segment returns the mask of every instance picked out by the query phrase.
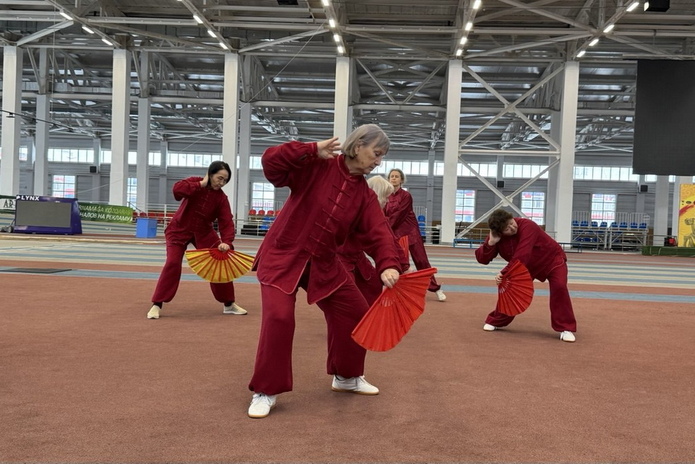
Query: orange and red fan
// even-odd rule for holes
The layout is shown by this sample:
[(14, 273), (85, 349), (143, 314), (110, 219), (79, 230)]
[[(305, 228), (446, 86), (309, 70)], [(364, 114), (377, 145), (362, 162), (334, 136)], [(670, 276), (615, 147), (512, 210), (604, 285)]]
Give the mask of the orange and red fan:
[(191, 269), (200, 277), (212, 283), (225, 283), (230, 282), (244, 274), (250, 270), (254, 261), (254, 257), (234, 250), (221, 251), (217, 248), (203, 248), (201, 249), (189, 250), (184, 253)]
[(498, 297), (497, 310), (509, 316), (515, 316), (522, 313), (529, 307), (533, 297), (534, 291), (533, 280), (527, 268), (518, 260), (514, 260), (509, 265), (498, 287)]
[(352, 338), (363, 348), (374, 351), (386, 351), (396, 346), (424, 311), (425, 299), (431, 276), (436, 273), (437, 268), (429, 268), (401, 275), (393, 288), (385, 288), (352, 332)]

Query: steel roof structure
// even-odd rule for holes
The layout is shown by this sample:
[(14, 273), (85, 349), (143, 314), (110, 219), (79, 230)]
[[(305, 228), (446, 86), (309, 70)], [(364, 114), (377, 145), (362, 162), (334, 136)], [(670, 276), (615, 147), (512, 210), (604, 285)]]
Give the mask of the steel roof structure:
[(401, 149), (443, 150), (446, 113), (447, 72), (449, 60), (462, 60), (460, 136), (473, 149), (532, 150), (546, 144), (534, 127), (547, 132), (551, 113), (560, 109), (563, 63), (576, 59), (580, 64), (576, 153), (631, 156), (637, 59), (695, 60), (695, 0), (669, 0), (666, 11), (644, 11), (642, 0), (636, 8), (627, 0), (411, 0), (0, 0), (0, 45), (24, 48), (22, 104), (23, 133), (31, 134), (35, 121), (36, 94), (49, 94), (52, 138), (62, 133), (109, 137), (113, 48), (127, 48), (132, 51), (131, 93), (131, 129), (137, 129), (137, 97), (148, 97), (152, 103), (150, 127), (154, 138), (214, 141), (222, 136), (224, 53), (238, 53), (241, 67), (240, 102), (252, 106), (252, 138), (254, 143), (273, 144), (291, 139), (316, 140), (332, 136), (337, 56), (349, 56), (353, 79), (350, 98), (355, 125), (377, 121)]

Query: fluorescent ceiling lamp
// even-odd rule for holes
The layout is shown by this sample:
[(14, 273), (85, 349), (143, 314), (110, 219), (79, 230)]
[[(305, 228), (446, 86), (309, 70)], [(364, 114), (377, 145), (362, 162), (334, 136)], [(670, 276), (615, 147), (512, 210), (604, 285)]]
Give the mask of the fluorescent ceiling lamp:
[(115, 45), (109, 40), (105, 38), (100, 39), (105, 43), (110, 46), (111, 46)]
[(216, 36), (215, 32), (210, 29), (207, 30), (207, 31), (210, 36), (214, 38), (216, 37)]
[(584, 56), (586, 52), (586, 50), (582, 50), (576, 55), (578, 59), (579, 58), (580, 58)]
[(473, 26), (473, 22), (472, 21), (468, 21), (470, 22), (467, 22), (464, 29), (466, 30), (464, 31), (469, 31), (471, 30)]
[(74, 18), (65, 12), (61, 10), (59, 13), (59, 14), (68, 20), (73, 20)]
[(343, 46), (339, 45), (337, 48), (339, 54), (344, 54), (344, 50)]
[(203, 22), (201, 18), (196, 14), (193, 14), (193, 17), (195, 21), (199, 24), (203, 24)]
[(229, 47), (223, 42), (219, 42), (219, 44), (223, 49), (228, 50), (229, 50)]
[(91, 29), (88, 27), (84, 25), (83, 24), (82, 29), (85, 31), (90, 34), (94, 34), (95, 32)]
[(629, 5), (626, 11), (629, 12), (633, 11), (634, 10), (638, 7), (639, 3), (638, 1), (634, 1), (633, 3)]
[(335, 42), (340, 42), (341, 40), (341, 38), (339, 34), (334, 34), (334, 36), (333, 37)]
[(322, 0), (322, 3), (324, 7), (326, 7), (330, 5), (330, 4), (329, 0)]
[(475, 1), (472, 8), (475, 10), (478, 10), (480, 8), (482, 1), (480, 0), (475, 0)]
[(468, 40), (466, 36), (462, 36), (464, 37), (461, 37), (460, 41), (460, 45), (464, 45), (467, 41)]
[(612, 31), (614, 29), (615, 25), (616, 24), (609, 24), (609, 25), (605, 27), (603, 31), (604, 33), (608, 33)]
[(459, 49), (456, 50), (456, 56), (458, 57), (462, 55), (463, 51), (463, 50), (459, 48)]
[(594, 46), (599, 42), (599, 38), (594, 38), (589, 44), (589, 46), (593, 47)]
[(331, 18), (330, 20), (329, 18), (329, 27), (331, 28), (335, 28), (336, 24), (335, 20)]

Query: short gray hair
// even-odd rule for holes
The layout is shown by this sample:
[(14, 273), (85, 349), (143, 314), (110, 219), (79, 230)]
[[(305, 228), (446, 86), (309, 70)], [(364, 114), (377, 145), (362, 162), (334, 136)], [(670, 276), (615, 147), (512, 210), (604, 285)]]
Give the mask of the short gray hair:
[(385, 153), (388, 152), (390, 145), (390, 140), (383, 130), (377, 124), (365, 124), (355, 129), (347, 138), (342, 146), (342, 151), (350, 158), (354, 158), (356, 155), (356, 150), (358, 146), (363, 145), (368, 146), (375, 145), (379, 148), (384, 150)]
[(388, 197), (393, 193), (394, 187), (386, 179), (381, 176), (373, 176), (368, 179), (367, 182), (369, 186), (377, 195), (378, 200), (381, 207), (383, 208), (388, 201)]

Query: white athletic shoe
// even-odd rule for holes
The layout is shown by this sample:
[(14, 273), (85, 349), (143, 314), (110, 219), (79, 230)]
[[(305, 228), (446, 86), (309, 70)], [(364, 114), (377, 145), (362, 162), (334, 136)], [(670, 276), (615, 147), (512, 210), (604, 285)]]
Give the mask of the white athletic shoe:
[(268, 416), (271, 410), (275, 407), (277, 400), (277, 395), (267, 395), (263, 393), (254, 393), (248, 411), (248, 416), (252, 418), (263, 418)]
[(485, 323), (483, 327), (483, 330), (486, 331), (494, 331), (498, 328), (490, 324)]
[(561, 332), (559, 337), (561, 341), (568, 342), (575, 342), (576, 338), (574, 334), (570, 331), (564, 331), (562, 332)]
[(338, 392), (350, 392), (365, 395), (376, 395), (379, 393), (379, 389), (367, 382), (363, 376), (348, 378), (344, 378), (334, 375), (332, 386), (332, 390)]
[(161, 308), (156, 305), (153, 305), (147, 314), (147, 318), (150, 319), (157, 319), (161, 316), (159, 314)]
[(224, 306), (223, 310), (223, 314), (243, 315), (247, 315), (247, 311), (239, 306), (235, 303), (231, 303), (233, 304), (230, 306)]
[(446, 296), (444, 292), (441, 289), (436, 291), (436, 295), (438, 299), (438, 301), (442, 302), (446, 301)]

